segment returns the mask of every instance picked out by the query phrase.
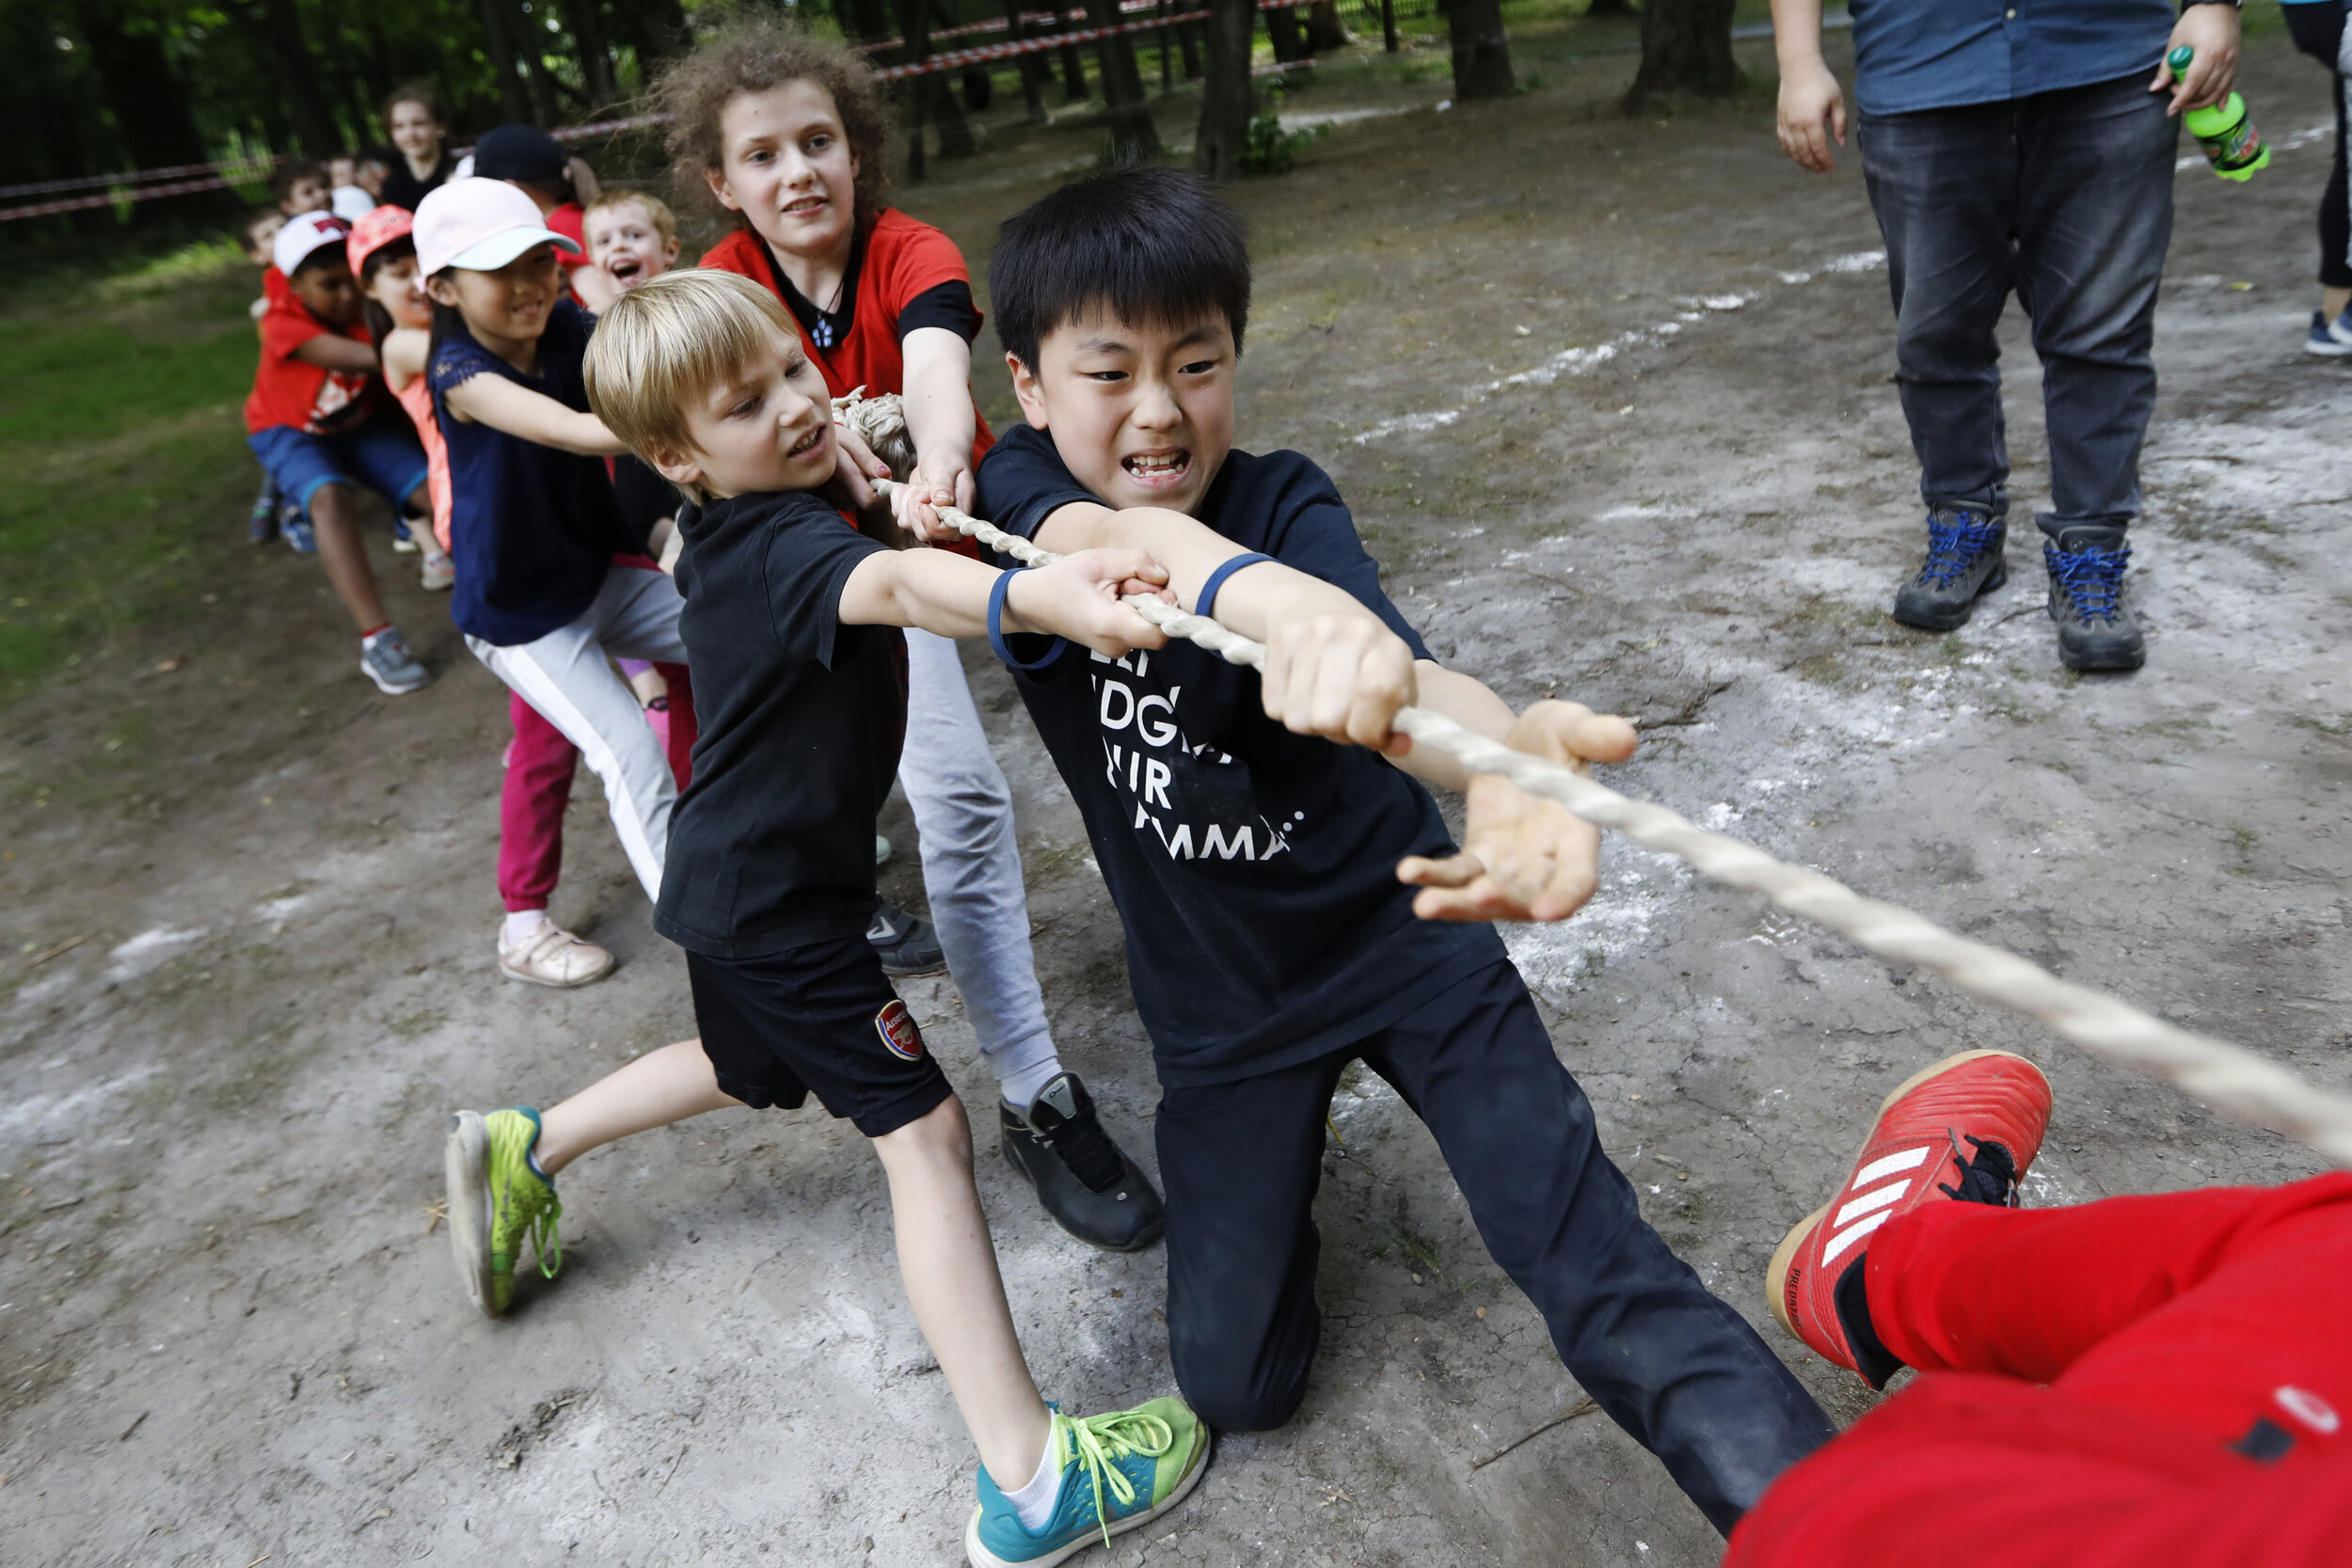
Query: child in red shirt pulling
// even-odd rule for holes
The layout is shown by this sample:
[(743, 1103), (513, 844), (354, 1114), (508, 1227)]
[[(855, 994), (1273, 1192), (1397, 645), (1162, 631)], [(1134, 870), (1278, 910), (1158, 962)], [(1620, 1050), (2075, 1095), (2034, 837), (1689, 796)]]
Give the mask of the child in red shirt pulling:
[(362, 671), (387, 694), (405, 694), (430, 683), (431, 673), (415, 658), (384, 610), (358, 526), (358, 486), (373, 489), (421, 520), (429, 514), (426, 455), (404, 420), (382, 406), (376, 353), (362, 316), (362, 295), (346, 261), (347, 225), (326, 213), (309, 213), (289, 221), (273, 241), (274, 260), (287, 278), (288, 298), (273, 305), (261, 321), (262, 354), (246, 410), (249, 445), (288, 501), (307, 514), (315, 529), (322, 565), (360, 631)]
[[(855, 388), (901, 395), (915, 453), (914, 524), (933, 521), (932, 503), (972, 504), (974, 468), (993, 439), (970, 396), (971, 343), (981, 326), (963, 257), (946, 234), (886, 205), (887, 142), (895, 120), (870, 68), (858, 56), (774, 24), (739, 21), (669, 70), (659, 87), (679, 188), (711, 196), (740, 226), (700, 259), (702, 266), (741, 273), (780, 299), (795, 322), (803, 350), (835, 400)], [(908, 632), (910, 724), (898, 773), (915, 816), (936, 939), (1000, 1084), (999, 1131), (1006, 1158), (1034, 1185), (1046, 1211), (1073, 1236), (1111, 1250), (1137, 1250), (1160, 1238), (1163, 1208), (1157, 1189), (1104, 1131), (1086, 1085), (1062, 1067), (1038, 988), (1009, 790), (990, 751), (953, 642), (918, 629)], [(898, 955), (918, 934), (914, 917), (884, 906), (870, 934), (893, 974), (918, 972)]]

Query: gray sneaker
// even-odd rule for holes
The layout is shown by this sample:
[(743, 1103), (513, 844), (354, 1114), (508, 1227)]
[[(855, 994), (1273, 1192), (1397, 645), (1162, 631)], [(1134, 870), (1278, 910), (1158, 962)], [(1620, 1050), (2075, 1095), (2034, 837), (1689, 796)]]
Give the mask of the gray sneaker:
[(2006, 579), (2004, 522), (1964, 509), (1938, 507), (1929, 517), (1929, 546), (1925, 560), (1915, 578), (1899, 588), (1891, 613), (1897, 622), (1921, 629), (1950, 631), (1967, 623), (1977, 598), (2002, 586)]
[(362, 642), (361, 670), (387, 694), (405, 694), (430, 684), (433, 674), (411, 655), (398, 627), (389, 626)]

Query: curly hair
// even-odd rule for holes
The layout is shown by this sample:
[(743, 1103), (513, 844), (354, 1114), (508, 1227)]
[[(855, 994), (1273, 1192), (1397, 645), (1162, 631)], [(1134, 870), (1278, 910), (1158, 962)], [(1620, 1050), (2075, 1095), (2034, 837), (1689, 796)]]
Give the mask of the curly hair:
[[(855, 217), (861, 223), (882, 212), (888, 195), (887, 152), (895, 119), (885, 90), (862, 58), (844, 47), (820, 42), (800, 28), (753, 15), (734, 22), (664, 70), (651, 91), (655, 108), (672, 117), (665, 142), (679, 197), (707, 208), (715, 207), (707, 178), (723, 168), (721, 114), (737, 96), (764, 92), (800, 79), (813, 82), (831, 94), (858, 163), (854, 190)], [(739, 212), (731, 214), (739, 226), (746, 221)]]

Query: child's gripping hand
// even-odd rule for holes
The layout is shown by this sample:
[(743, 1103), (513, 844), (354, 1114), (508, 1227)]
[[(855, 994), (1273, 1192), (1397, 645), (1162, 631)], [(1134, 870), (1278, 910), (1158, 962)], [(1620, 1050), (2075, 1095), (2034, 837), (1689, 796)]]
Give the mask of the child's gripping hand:
[(954, 542), (963, 537), (961, 531), (938, 518), (938, 508), (951, 506), (969, 514), (975, 501), (975, 479), (967, 451), (939, 451), (919, 458), (908, 480), (906, 506), (898, 512), (900, 524), (925, 542)]
[(1391, 732), (1395, 712), (1418, 700), (1418, 682), (1413, 656), (1406, 643), (1376, 617), (1360, 610), (1307, 610), (1276, 617), (1268, 627), (1266, 661), (1261, 685), (1264, 712), (1295, 734), (1318, 736), (1339, 743), (1363, 745), (1401, 757), (1410, 747), (1409, 738)]
[[(1442, 860), (1408, 856), (1397, 868), (1399, 880), (1423, 889), (1414, 899), (1414, 912), (1422, 919), (1462, 921), (1525, 920), (1551, 922), (1567, 918), (1586, 902), (1597, 886), (1598, 830), (1553, 801), (1532, 796), (1500, 775), (1473, 776), (1468, 791), (1468, 819), (1462, 852)], [(1637, 741), (1631, 726), (1623, 719), (1594, 714), (1580, 705), (1548, 701), (1530, 706), (1504, 738), (1513, 747), (1581, 770), (1590, 761), (1620, 762), (1631, 756)]]
[(1148, 553), (1134, 549), (1095, 549), (1073, 553), (1052, 564), (1016, 574), (1007, 592), (1002, 630), (1058, 635), (1114, 658), (1136, 649), (1157, 649), (1167, 644), (1167, 635), (1120, 600), (1131, 594), (1149, 595), (1173, 604), (1173, 594), (1166, 587), (1168, 573)]
[(870, 480), (888, 477), (889, 471), (858, 436), (844, 424), (836, 423), (833, 428), (837, 450), (834, 474), (818, 493), (837, 509), (859, 515), (882, 503)]

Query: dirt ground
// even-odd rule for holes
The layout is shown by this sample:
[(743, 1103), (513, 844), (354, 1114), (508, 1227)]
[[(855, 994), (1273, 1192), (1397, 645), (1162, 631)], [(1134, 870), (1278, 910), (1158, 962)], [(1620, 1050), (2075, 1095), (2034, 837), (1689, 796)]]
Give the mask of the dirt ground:
[[(620, 954), (614, 978), (574, 994), (501, 984), (491, 962), (501, 694), (401, 566), (393, 602), (440, 682), (405, 700), (372, 693), (312, 564), (227, 542), (236, 518), (189, 517), (217, 546), (216, 609), (199, 629), (131, 638), (0, 715), (0, 1556), (23, 1564), (953, 1562), (971, 1499), (970, 1451), (898, 1291), (880, 1166), (822, 1112), (723, 1115), (611, 1148), (564, 1177), (566, 1268), (494, 1325), (465, 1302), (431, 1218), (449, 1110), (559, 1098), (634, 1053), (692, 1033), (680, 956), (659, 939), (583, 775), (556, 913)], [(2352, 411), (2346, 369), (2302, 356), (2327, 110), (2323, 74), (2270, 39), (2251, 51), (2245, 86), (2280, 153), (2248, 187), (2184, 168), (2134, 580), (2153, 651), (2141, 674), (2074, 681), (2058, 669), (2031, 530), (2012, 532), (2012, 579), (1954, 637), (1903, 631), (1883, 610), (1919, 542), (1914, 471), (1895, 399), (1884, 273), (1854, 161), (1817, 181), (1780, 160), (1764, 98), (1658, 124), (1592, 115), (1573, 87), (1439, 114), (1439, 87), (1392, 84), (1292, 107), (1354, 115), (1288, 179), (1240, 185), (1261, 270), (1242, 395), (1244, 445), (1298, 447), (1332, 469), (1402, 602), (1441, 655), (1519, 702), (1554, 690), (1644, 718), (1646, 744), (1616, 784), (2343, 1087), (2352, 1000), (2339, 834), (2352, 763), (2344, 467), (2326, 433)], [(1613, 844), (1589, 913), (1511, 942), (1650, 1217), (1845, 1420), (1870, 1402), (1769, 1324), (1759, 1285), (1771, 1246), (1838, 1176), (1869, 1109), (1895, 1080), (1951, 1049), (2000, 1045), (2044, 1062), (2059, 1096), (2035, 1202), (2305, 1175), (2318, 1162), (1642, 853)], [(1485, 1256), (1426, 1134), (1375, 1078), (1339, 1096), (1324, 1199), (1326, 1350), (1305, 1411), (1281, 1433), (1229, 1438), (1190, 1504), (1089, 1561), (1158, 1564), (1703, 1565), (1719, 1543), (1650, 1459), (1602, 1418), (1585, 1417), (1533, 1312)], [(977, 650), (968, 666), (1019, 800), (1041, 972), (1061, 1047), (1129, 1148), (1148, 1154), (1154, 1087), (1111, 918), (1073, 809), (1001, 673)], [(1098, 1410), (1167, 1389), (1162, 1258), (1100, 1256), (1060, 1235), (991, 1153), (979, 1176), (1033, 1364), (1049, 1396)], [(1008, 156), (908, 198), (974, 252), (1050, 172)], [(950, 983), (913, 982), (907, 996), (979, 1122), (993, 1095)], [(2031, 351), (2010, 323), (2018, 511), (2047, 503)], [(903, 807), (889, 890), (920, 903)]]

